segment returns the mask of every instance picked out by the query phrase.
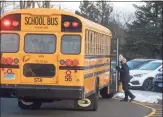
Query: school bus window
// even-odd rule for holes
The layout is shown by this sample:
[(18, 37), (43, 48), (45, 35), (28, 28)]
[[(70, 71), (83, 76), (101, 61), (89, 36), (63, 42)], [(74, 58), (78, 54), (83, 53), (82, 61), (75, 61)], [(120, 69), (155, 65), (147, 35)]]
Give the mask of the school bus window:
[(86, 30), (86, 35), (85, 42), (86, 46), (85, 51), (86, 55), (88, 55), (88, 30)]
[(107, 35), (107, 54), (109, 54), (109, 48), (110, 50), (109, 45), (109, 37)]
[(19, 48), (19, 42), (20, 44), (19, 35), (17, 34), (1, 34), (0, 37), (1, 41), (0, 39), (1, 45), (1, 52), (5, 52), (4, 53), (6, 52), (11, 53), (18, 52)]
[(89, 36), (90, 40), (89, 38), (90, 44), (89, 42), (90, 46), (90, 55), (92, 55), (92, 32), (91, 30)]
[(103, 35), (101, 35), (101, 53), (103, 56)]
[(105, 35), (103, 35), (103, 55), (105, 55)]
[(95, 37), (96, 42), (95, 40), (96, 44), (96, 55), (98, 55), (97, 44), (97, 37), (98, 39), (97, 35), (98, 36), (96, 32), (96, 39)]
[(99, 55), (99, 51), (98, 53), (99, 49), (98, 51), (99, 47), (99, 34), (97, 32), (97, 55)]
[(103, 41), (104, 39), (102, 34), (101, 37), (101, 52), (103, 56)]
[(34, 64), (28, 63), (24, 65), (23, 68), (23, 73), (25, 77), (40, 77), (53, 78), (55, 75), (56, 70), (54, 65), (52, 64)]
[(61, 52), (64, 54), (80, 54), (81, 50), (81, 36), (77, 35), (65, 35), (62, 37), (61, 46)]
[(95, 33), (95, 55), (97, 55), (97, 33)]
[(105, 55), (105, 35), (103, 35), (103, 55)]
[(25, 37), (25, 45), (24, 49), (26, 53), (55, 53), (56, 49), (56, 36), (51, 34), (27, 34)]
[(108, 43), (108, 38), (106, 38), (106, 56), (108, 52), (108, 44), (107, 41)]
[(98, 32), (98, 42), (97, 40), (98, 46), (98, 55), (100, 55), (100, 34)]
[(101, 33), (100, 35), (99, 44), (100, 42), (99, 46), (100, 45), (99, 49), (100, 47), (99, 51), (100, 49), (100, 56), (102, 51), (101, 50), (101, 45), (102, 47), (101, 43), (102, 39), (101, 41)]
[(89, 44), (89, 49), (88, 47), (89, 51), (89, 55), (93, 54), (92, 53), (91, 48), (92, 50), (92, 43), (91, 45), (92, 39), (92, 35), (90, 30), (89, 32), (89, 36), (88, 40)]
[(89, 43), (90, 38), (89, 37), (90, 31), (88, 31), (87, 35), (88, 33), (87, 42), (88, 45), (87, 50), (89, 56), (90, 53), (90, 41)]
[(92, 32), (92, 43), (91, 41), (92, 45), (92, 53), (94, 56), (95, 52), (95, 34), (96, 33)]
[(108, 46), (109, 46), (107, 42), (108, 42), (108, 37), (106, 41), (106, 46), (107, 50), (106, 51), (106, 56), (108, 53), (108, 48), (109, 50)]
[(106, 37), (105, 35), (104, 44), (104, 54), (107, 55), (106, 53), (107, 49), (106, 50), (107, 46), (106, 43), (107, 39), (106, 41)]

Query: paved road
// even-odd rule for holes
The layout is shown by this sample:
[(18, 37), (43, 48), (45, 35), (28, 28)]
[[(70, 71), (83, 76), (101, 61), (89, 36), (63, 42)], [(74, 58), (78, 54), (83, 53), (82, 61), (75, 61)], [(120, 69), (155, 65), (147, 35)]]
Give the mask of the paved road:
[(153, 114), (152, 113), (151, 117), (163, 117), (163, 108), (161, 104), (145, 104), (146, 106), (151, 107), (154, 109)]
[(99, 102), (99, 107), (98, 111), (94, 112), (88, 111), (81, 111), (73, 110), (73, 102), (71, 101), (63, 101), (52, 103), (43, 104), (42, 109), (38, 110), (22, 110), (17, 107), (17, 101), (14, 99), (1, 99), (1, 117), (142, 117), (151, 113), (151, 109), (141, 106), (137, 104), (126, 102), (120, 102), (119, 100), (113, 99), (107, 100), (109, 99), (100, 99)]

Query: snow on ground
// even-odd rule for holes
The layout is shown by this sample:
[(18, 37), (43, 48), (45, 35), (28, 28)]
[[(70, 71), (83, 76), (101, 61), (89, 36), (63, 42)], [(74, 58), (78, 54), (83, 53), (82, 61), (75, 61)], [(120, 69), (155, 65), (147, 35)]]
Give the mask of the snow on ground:
[[(150, 103), (158, 103), (159, 101), (157, 100), (162, 100), (162, 93), (150, 92), (146, 91), (134, 90), (130, 90), (136, 97), (134, 100), (136, 101)], [(124, 98), (124, 93), (122, 92), (123, 93), (118, 93), (113, 96), (116, 98), (122, 98), (120, 99)]]

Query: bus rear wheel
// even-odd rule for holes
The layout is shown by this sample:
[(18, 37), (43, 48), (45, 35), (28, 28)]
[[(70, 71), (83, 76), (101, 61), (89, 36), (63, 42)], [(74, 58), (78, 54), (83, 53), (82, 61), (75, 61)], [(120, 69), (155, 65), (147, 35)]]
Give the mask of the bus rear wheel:
[(100, 96), (101, 94), (102, 98), (106, 98), (109, 99), (113, 97), (114, 95), (114, 93), (109, 93), (108, 95), (108, 87), (105, 87), (100, 90)]
[(40, 108), (42, 103), (38, 101), (39, 102), (28, 102), (24, 100), (18, 99), (18, 104), (19, 108), (24, 109), (39, 109)]

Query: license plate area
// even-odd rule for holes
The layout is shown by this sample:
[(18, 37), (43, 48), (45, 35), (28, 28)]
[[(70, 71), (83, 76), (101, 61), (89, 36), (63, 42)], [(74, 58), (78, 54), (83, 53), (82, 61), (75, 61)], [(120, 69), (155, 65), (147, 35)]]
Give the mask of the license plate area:
[(5, 75), (4, 73), (4, 79), (7, 80), (15, 80), (15, 74), (10, 74), (6, 73)]

